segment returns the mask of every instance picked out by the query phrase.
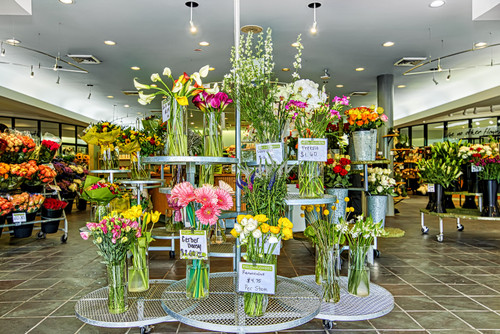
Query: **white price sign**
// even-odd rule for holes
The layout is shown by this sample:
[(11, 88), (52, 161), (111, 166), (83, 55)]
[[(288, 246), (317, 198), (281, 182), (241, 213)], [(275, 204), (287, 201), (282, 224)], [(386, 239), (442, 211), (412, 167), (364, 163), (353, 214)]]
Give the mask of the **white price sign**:
[(238, 292), (247, 292), (267, 294), (275, 294), (275, 266), (271, 264), (253, 264), (240, 262), (238, 270)]
[(483, 168), (482, 166), (477, 166), (473, 164), (471, 166), (471, 172), (476, 173), (476, 172), (480, 172), (484, 169)]
[(181, 254), (180, 259), (208, 260), (207, 241), (207, 230), (180, 230), (180, 250)]
[(279, 164), (283, 161), (283, 143), (267, 143), (263, 144), (256, 144), (256, 155), (258, 163), (270, 163), (274, 161)]
[(298, 161), (314, 161), (327, 162), (327, 152), (328, 142), (326, 138), (317, 138), (313, 139), (307, 138), (298, 138)]
[(165, 122), (169, 120), (170, 119), (171, 111), (171, 104), (164, 99), (161, 104), (162, 114), (162, 121)]
[(428, 190), (427, 191), (431, 193), (434, 193), (435, 191), (435, 185), (433, 184), (428, 184), (427, 186)]
[(26, 217), (26, 213), (24, 212), (15, 212), (13, 213), (12, 214), (12, 218), (13, 222), (16, 226), (20, 226), (22, 223), (27, 221)]

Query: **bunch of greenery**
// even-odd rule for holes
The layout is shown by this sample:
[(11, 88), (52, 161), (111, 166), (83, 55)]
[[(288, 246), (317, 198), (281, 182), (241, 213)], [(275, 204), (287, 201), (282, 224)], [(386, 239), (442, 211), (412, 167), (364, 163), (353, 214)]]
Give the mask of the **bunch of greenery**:
[(448, 188), (452, 183), (457, 180), (462, 173), (460, 167), (463, 162), (459, 154), (459, 149), (461, 145), (461, 140), (457, 143), (452, 143), (448, 141), (442, 142), (444, 143), (438, 142), (431, 146), (431, 158), (426, 160), (421, 160), (418, 162), (419, 176), (423, 182), (435, 184), (441, 184), (444, 188)]

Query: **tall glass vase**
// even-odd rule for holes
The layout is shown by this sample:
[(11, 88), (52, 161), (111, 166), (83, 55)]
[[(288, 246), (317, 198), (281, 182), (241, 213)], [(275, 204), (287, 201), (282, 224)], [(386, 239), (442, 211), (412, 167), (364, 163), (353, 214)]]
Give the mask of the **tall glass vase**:
[(323, 254), (320, 249), (318, 245), (316, 245), (315, 248), (315, 281), (317, 285), (321, 285), (323, 281), (324, 272), (324, 268), (323, 264), (324, 264), (323, 258)]
[(301, 161), (299, 167), (299, 196), (302, 198), (318, 198), (323, 197), (324, 193), (324, 163), (316, 161)]
[(142, 165), (139, 160), (138, 153), (134, 152), (130, 154), (130, 162), (131, 178), (134, 180), (141, 180), (148, 179), (149, 177), (148, 173)]
[(145, 237), (140, 237), (132, 246), (128, 254), (127, 261), (128, 259), (128, 290), (131, 292), (138, 292), (147, 291), (149, 288), (149, 269), (148, 246), (147, 242)]
[(366, 262), (366, 256), (370, 246), (364, 245), (363, 246), (351, 247), (349, 257), (348, 280), (348, 291), (350, 294), (362, 297), (369, 295), (370, 277), (370, 271), (368, 266)]
[(167, 135), (168, 155), (173, 156), (188, 156), (187, 139), (187, 106), (180, 105), (176, 99), (172, 98), (170, 102), (170, 117), (167, 123)]
[(335, 246), (320, 248), (322, 264), (321, 265), (323, 269), (322, 274), (322, 281), (323, 301), (330, 303), (336, 303), (340, 301), (340, 297), (339, 274), (337, 270), (336, 261), (338, 259), (338, 255), (339, 249), (337, 245), (333, 245)]
[(186, 271), (186, 295), (188, 299), (200, 300), (208, 297), (209, 293), (209, 282), (210, 264), (209, 259), (205, 260), (187, 260)]
[[(223, 153), (222, 132), (222, 126), (221, 117), (224, 117), (223, 113), (217, 112), (205, 112), (203, 116), (203, 128), (204, 150), (204, 156), (217, 157), (222, 157)], [(200, 187), (204, 184), (214, 184), (214, 175), (215, 165), (202, 165), (201, 167)]]
[(103, 169), (108, 170), (118, 169), (119, 167), (119, 154), (118, 147), (113, 147), (113, 145), (105, 145), (101, 146), (101, 158), (103, 165)]
[(101, 203), (94, 203), (91, 210), (91, 221), (94, 222), (100, 222), (103, 218), (109, 214), (109, 204)]
[(108, 285), (108, 311), (113, 314), (117, 314), (122, 313), (126, 311), (128, 307), (127, 300), (126, 277), (126, 263), (125, 258), (117, 263), (107, 263)]
[(245, 314), (251, 317), (258, 317), (263, 316), (266, 311), (268, 305), (269, 297), (267, 294), (244, 292), (244, 308)]

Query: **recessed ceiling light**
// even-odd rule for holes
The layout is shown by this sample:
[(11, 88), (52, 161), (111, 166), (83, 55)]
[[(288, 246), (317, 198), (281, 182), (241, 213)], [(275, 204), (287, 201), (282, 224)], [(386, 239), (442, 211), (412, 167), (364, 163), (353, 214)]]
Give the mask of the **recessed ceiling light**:
[(362, 67), (359, 67), (354, 70), (359, 72), (362, 71), (363, 71), (366, 69)]
[(423, 123), (426, 123), (425, 119), (424, 121), (423, 119)]
[(487, 46), (487, 43), (485, 42), (477, 42), (479, 43), (475, 43), (474, 46), (476, 48), (481, 48)]
[(141, 69), (139, 68), (141, 67), (136, 66), (132, 66), (131, 69), (136, 71)]
[(111, 95), (108, 95), (107, 98), (112, 99), (115, 97)]
[(209, 67), (209, 71), (213, 71), (216, 69), (213, 67)]
[(59, 0), (61, 3), (66, 4), (73, 4), (74, 2), (74, 0)]
[(300, 43), (296, 42), (295, 42), (290, 45), (293, 47), (299, 47), (300, 45)]
[(198, 48), (196, 49), (194, 49), (194, 51), (199, 52), (203, 50)]
[(337, 84), (336, 87), (338, 88), (342, 88), (345, 86), (341, 84)]
[(444, 0), (435, 0), (433, 1), (428, 5), (432, 8), (437, 8), (442, 6), (446, 3), (445, 2)]
[(406, 88), (406, 85), (398, 85), (397, 88)]
[(11, 45), (17, 45), (21, 43), (21, 41), (14, 38), (9, 38), (11, 39), (7, 39), (5, 42)]
[(384, 47), (391, 47), (395, 45), (395, 43), (391, 41), (388, 41), (382, 44)]
[(116, 45), (116, 42), (115, 42), (111, 40), (108, 40), (104, 41), (104, 45), (105, 44), (109, 46), (113, 46)]
[(127, 104), (124, 105), (125, 108), (129, 108), (131, 106)]
[(288, 68), (282, 68), (282, 70), (283, 72), (287, 72), (291, 70)]
[(199, 45), (202, 46), (209, 46), (210, 44), (210, 43), (206, 41), (203, 41), (199, 42)]

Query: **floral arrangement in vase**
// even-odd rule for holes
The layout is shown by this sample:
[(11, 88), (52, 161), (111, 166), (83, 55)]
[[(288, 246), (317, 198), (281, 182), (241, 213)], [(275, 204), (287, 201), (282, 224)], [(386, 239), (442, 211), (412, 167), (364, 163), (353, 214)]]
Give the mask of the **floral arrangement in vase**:
[(36, 145), (32, 137), (27, 133), (22, 133), (18, 131), (12, 131), (0, 133), (0, 161), (10, 163), (21, 163), (29, 160), (32, 154), (36, 147)]
[(349, 155), (334, 154), (333, 158), (329, 158), (326, 163), (325, 170), (325, 188), (348, 188), (351, 184), (349, 180), (349, 173), (351, 169), (351, 161)]
[(115, 147), (115, 142), (121, 131), (119, 126), (107, 121), (101, 121), (89, 125), (83, 132), (81, 139), (85, 141), (88, 144), (96, 145), (100, 146), (101, 158), (104, 165), (104, 169), (118, 169), (118, 153), (116, 145)]
[(350, 131), (376, 129), (382, 126), (387, 122), (388, 118), (384, 113), (383, 107), (375, 107), (373, 104), (369, 107), (358, 107), (350, 109), (345, 111), (349, 125)]
[(396, 180), (390, 176), (392, 170), (384, 168), (376, 167), (370, 168), (368, 170), (368, 190), (370, 194), (375, 195), (382, 195), (397, 196), (397, 193), (395, 191), (396, 184)]
[(114, 214), (115, 215), (106, 216), (98, 222), (91, 222), (86, 224), (87, 231), (80, 232), (81, 237), (86, 241), (91, 236), (94, 244), (98, 247), (98, 254), (103, 257), (104, 262), (107, 266), (108, 282), (108, 310), (110, 313), (117, 314), (125, 312), (128, 307), (127, 303), (126, 278), (126, 253), (137, 237), (140, 237), (139, 223), (135, 220), (133, 220)]
[[(191, 228), (198, 230), (207, 230), (217, 223), (221, 210), (229, 210), (233, 205), (232, 197), (226, 189), (229, 185), (223, 183), (218, 188), (212, 185), (206, 184), (196, 190), (190, 182), (183, 182), (176, 185), (171, 192), (171, 200), (177, 200), (177, 204), (186, 209), (186, 214)], [(188, 298), (195, 299), (202, 299), (207, 297), (209, 292), (209, 267), (208, 260), (196, 259), (192, 259), (192, 263), (188, 263), (186, 270), (186, 279), (187, 283), (186, 292)], [(195, 210), (195, 205), (201, 206), (198, 210)]]
[[(288, 240), (293, 238), (293, 223), (285, 217), (279, 218), (277, 226), (268, 225), (269, 218), (265, 215), (239, 215), (231, 233), (235, 238), (239, 238), (241, 245), (246, 245), (247, 253), (244, 259), (250, 263), (275, 264), (273, 253), (276, 247), (279, 247), (279, 240)], [(268, 295), (266, 294), (244, 292), (244, 309), (246, 314), (252, 317), (262, 316), (266, 310)]]

